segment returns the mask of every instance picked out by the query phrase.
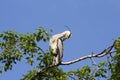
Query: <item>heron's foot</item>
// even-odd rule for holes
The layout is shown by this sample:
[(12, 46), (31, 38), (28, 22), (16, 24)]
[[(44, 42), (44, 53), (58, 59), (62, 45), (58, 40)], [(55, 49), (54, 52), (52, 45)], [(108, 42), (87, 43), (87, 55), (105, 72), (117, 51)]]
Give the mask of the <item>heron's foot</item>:
[(61, 62), (56, 62), (52, 64), (56, 66), (59, 65), (60, 63)]

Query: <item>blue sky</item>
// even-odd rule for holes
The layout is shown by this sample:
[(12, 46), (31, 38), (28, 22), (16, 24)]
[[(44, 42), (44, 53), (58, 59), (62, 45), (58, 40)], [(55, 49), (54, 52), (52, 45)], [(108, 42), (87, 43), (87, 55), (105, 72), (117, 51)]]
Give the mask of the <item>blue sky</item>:
[[(97, 53), (101, 51), (112, 43), (114, 38), (119, 37), (120, 35), (120, 0), (1, 0), (0, 3), (0, 32), (2, 32), (8, 30), (14, 30), (20, 33), (33, 32), (38, 26), (42, 26), (47, 30), (51, 29), (52, 28), (54, 32), (52, 34), (60, 33), (67, 29), (63, 26), (65, 25), (69, 26), (72, 31), (72, 37), (64, 43), (64, 54), (63, 61), (68, 61), (81, 57), (85, 55), (91, 54), (91, 52)], [(25, 65), (25, 61), (21, 61), (23, 62), (18, 64), (14, 66), (12, 71), (4, 72), (0, 77), (1, 80), (18, 80), (22, 77), (22, 73), (27, 73), (27, 70), (33, 69), (29, 66)], [(92, 63), (88, 60), (84, 61), (82, 61), (71, 65), (69, 66), (60, 66), (63, 70), (67, 71), (72, 69), (73, 70), (80, 67)], [(42, 47), (47, 49), (48, 47), (48, 43), (44, 44), (46, 45), (42, 45)], [(100, 59), (97, 59), (96, 62), (100, 61)]]

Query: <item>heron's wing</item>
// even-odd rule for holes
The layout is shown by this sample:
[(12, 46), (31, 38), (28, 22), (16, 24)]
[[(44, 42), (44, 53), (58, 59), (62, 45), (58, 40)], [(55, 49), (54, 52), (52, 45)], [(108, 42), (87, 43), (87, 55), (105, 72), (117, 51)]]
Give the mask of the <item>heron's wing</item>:
[(63, 55), (63, 43), (61, 39), (61, 37), (64, 35), (58, 34), (55, 35), (50, 38), (50, 44), (49, 42), (50, 47), (50, 51), (51, 51), (53, 55), (59, 55), (60, 59)]
[(50, 45), (50, 51), (51, 51), (53, 55), (57, 55), (57, 39), (54, 38), (56, 37), (52, 37), (50, 40), (49, 47)]
[(63, 43), (61, 39), (58, 39), (58, 45), (57, 43), (59, 57), (62, 58), (63, 56)]

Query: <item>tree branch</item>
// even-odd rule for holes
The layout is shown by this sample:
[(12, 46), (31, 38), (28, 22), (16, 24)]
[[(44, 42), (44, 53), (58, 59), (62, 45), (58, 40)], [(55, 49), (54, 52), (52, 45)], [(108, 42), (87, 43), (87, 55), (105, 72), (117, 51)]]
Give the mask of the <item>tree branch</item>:
[(111, 46), (102, 51), (101, 53), (97, 54), (93, 54), (93, 53), (90, 55), (84, 56), (72, 61), (67, 62), (63, 62), (59, 65), (68, 65), (78, 62), (82, 60), (84, 60), (88, 58), (92, 58), (95, 57), (99, 58), (104, 56), (108, 54), (110, 54), (115, 52), (117, 51), (112, 51), (113, 48), (115, 44), (115, 41)]
[(52, 65), (54, 64), (51, 65), (47, 67), (42, 68), (42, 69), (33, 76), (30, 80), (35, 80), (36, 77), (39, 76), (43, 75), (43, 73), (50, 69), (50, 68), (58, 66), (59, 65)]
[(35, 47), (39, 49), (37, 50), (39, 50), (43, 53), (45, 54), (45, 52), (43, 51), (44, 50), (37, 46)]

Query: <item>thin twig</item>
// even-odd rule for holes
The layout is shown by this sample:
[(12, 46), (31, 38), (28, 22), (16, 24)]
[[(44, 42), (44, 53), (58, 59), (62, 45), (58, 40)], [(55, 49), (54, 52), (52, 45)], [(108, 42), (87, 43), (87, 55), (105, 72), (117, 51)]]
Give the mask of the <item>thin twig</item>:
[(38, 50), (42, 51), (42, 53), (46, 53), (42, 50), (44, 49), (39, 48), (41, 47), (35, 46), (39, 49)]
[(93, 58), (90, 58), (92, 63), (92, 65), (96, 66), (97, 65)]
[(71, 75), (68, 76), (74, 80), (77, 80)]

